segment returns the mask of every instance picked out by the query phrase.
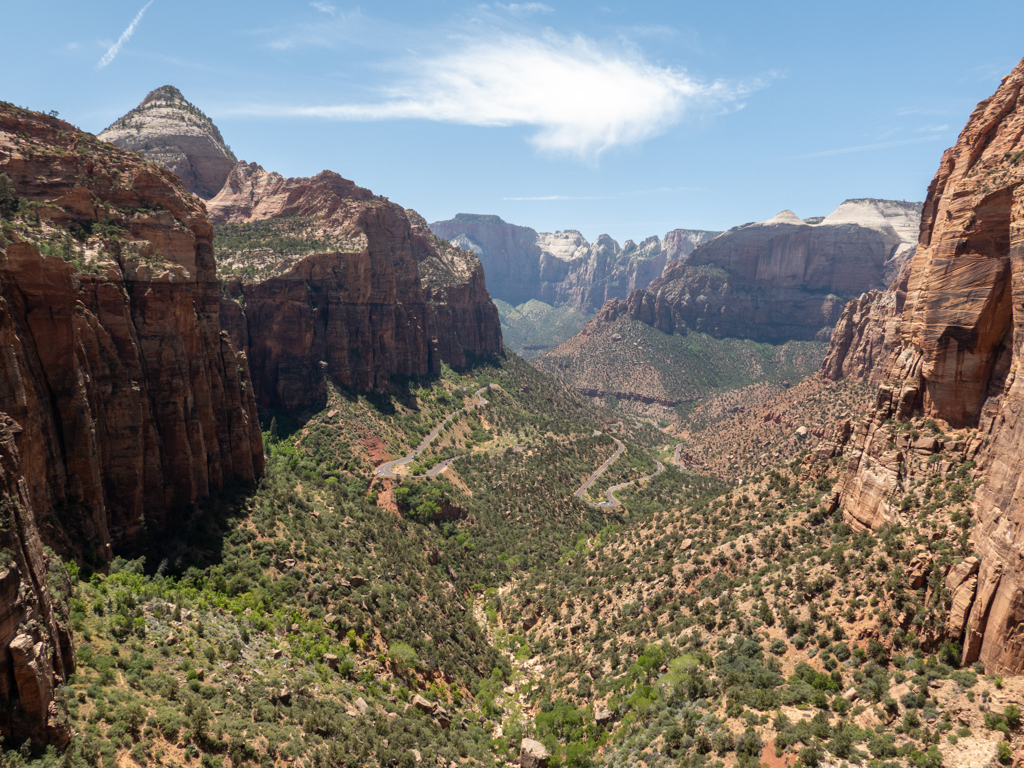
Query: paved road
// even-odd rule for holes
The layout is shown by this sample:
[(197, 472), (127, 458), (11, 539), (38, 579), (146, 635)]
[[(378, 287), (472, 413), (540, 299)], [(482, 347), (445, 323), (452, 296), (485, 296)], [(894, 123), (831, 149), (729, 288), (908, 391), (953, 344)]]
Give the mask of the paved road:
[(491, 387), (498, 388), (498, 385), (489, 385), (476, 391), (473, 395), (477, 398), (477, 402), (450, 414), (436, 426), (420, 444), (409, 454), (399, 459), (388, 462), (377, 467), (373, 473), (377, 476), (395, 479), (406, 477), (413, 478), (435, 477), (445, 470), (449, 465), (461, 456), (454, 457), (439, 463), (422, 475), (400, 474), (394, 472), (394, 468), (411, 463), (428, 448), (431, 443), (436, 439), (444, 427), (454, 419), (464, 412), (487, 405), (488, 401), (481, 395)]
[[(656, 473), (643, 477), (637, 480), (619, 484), (611, 487), (606, 492), (606, 501), (597, 503), (583, 502), (594, 508), (614, 508), (622, 505), (614, 495), (617, 491), (635, 484), (648, 480), (661, 474), (664, 470), (664, 465), (658, 460)], [(610, 466), (616, 460), (620, 457), (626, 447), (618, 438), (613, 438), (618, 447), (611, 457), (602, 464), (584, 483), (573, 495), (582, 500), (585, 493), (593, 484)]]
[[(436, 426), (420, 444), (409, 454), (401, 458), (382, 464), (375, 469), (376, 476), (394, 479), (436, 477), (461, 456), (452, 457), (437, 464), (424, 474), (416, 475), (395, 473), (394, 468), (411, 463), (428, 448), (447, 424), (464, 412), (487, 405), (488, 401), (481, 394), (491, 388), (499, 389), (499, 385), (491, 384), (474, 392), (477, 402), (450, 414)], [(664, 470), (664, 466), (659, 460), (656, 472), (651, 475), (610, 487), (606, 492), (606, 501), (598, 503), (584, 502), (595, 508), (614, 508), (622, 505), (613, 495), (617, 491), (660, 475)], [(583, 495), (596, 481), (624, 452), (625, 446), (619, 439), (612, 437), (617, 446), (615, 451), (577, 490), (574, 495), (582, 500)], [(676, 449), (674, 461), (678, 464), (680, 445)], [(514, 446), (512, 450), (523, 450), (525, 446)]]
[(613, 439), (617, 446), (616, 451), (590, 476), (587, 479), (574, 494), (576, 497), (581, 499), (586, 492), (601, 475), (608, 469), (611, 464), (621, 456), (625, 449), (624, 444), (616, 438)]

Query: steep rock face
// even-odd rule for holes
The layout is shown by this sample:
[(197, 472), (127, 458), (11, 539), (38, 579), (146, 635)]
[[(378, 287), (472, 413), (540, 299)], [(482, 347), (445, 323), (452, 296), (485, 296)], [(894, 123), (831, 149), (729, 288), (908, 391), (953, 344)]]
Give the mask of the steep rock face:
[(886, 291), (870, 291), (849, 302), (844, 309), (832, 333), (829, 350), (821, 368), (823, 378), (833, 381), (848, 379), (855, 381), (866, 381), (876, 384), (881, 382), (884, 370), (884, 365), (899, 337), (900, 321), (906, 297), (906, 283), (903, 279)]
[(458, 214), (454, 219), (430, 224), (431, 231), (462, 248), (475, 252), (483, 264), (489, 290), (497, 298), (516, 306), (534, 299), (556, 306), (571, 306), (585, 314), (590, 314), (610, 298), (625, 298), (630, 291), (645, 287), (661, 274), (667, 261), (685, 257), (700, 243), (710, 240), (720, 233), (697, 230), (674, 230), (666, 235), (664, 241), (655, 236), (646, 239), (639, 246), (631, 240), (621, 246), (608, 235), (601, 235), (592, 245), (575, 229), (546, 234), (505, 222), (495, 215)]
[(100, 139), (139, 153), (148, 160), (170, 171), (179, 177), (187, 190), (205, 199), (210, 199), (219, 192), (237, 160), (212, 121), (196, 107), (188, 102), (177, 88), (167, 85), (150, 92), (140, 105), (119, 119), (98, 135)]
[[(28, 739), (37, 745), (50, 744), (63, 748), (71, 736), (69, 724), (60, 717), (53, 697), (55, 685), (66, 681), (75, 668), (74, 656), (64, 603), (50, 592), (46, 561), (33, 512), (28, 485), (21, 473), (19, 443), (26, 442), (22, 428), (5, 414), (0, 414), (0, 499), (3, 503), (0, 513), (0, 706), (6, 715), (0, 718), (0, 734), (10, 747)], [(59, 571), (63, 566), (58, 562), (51, 565)]]
[(1020, 449), (1024, 435), (1024, 379), (1019, 375), (1024, 328), (1024, 208), (1022, 196), (1024, 137), (1024, 65), (1021, 61), (994, 94), (976, 107), (955, 146), (945, 152), (924, 206), (919, 247), (909, 267), (905, 301), (895, 346), (884, 366), (884, 377), (875, 411), (857, 425), (843, 449), (850, 461), (837, 498), (851, 523), (867, 526), (901, 520), (896, 501), (906, 477), (895, 464), (884, 472), (880, 466), (886, 421), (918, 412), (970, 430), (971, 438), (959, 448), (959, 458), (976, 460), (986, 481), (976, 497), (977, 524), (973, 532), (974, 549), (980, 560), (976, 575), (966, 572), (953, 588), (955, 613), (950, 625), (966, 622), (964, 661), (982, 660), (988, 672), (1024, 672), (1024, 644), (1021, 637), (1024, 614), (1022, 553), (1024, 549), (1024, 453)]
[[(236, 353), (219, 326), (220, 292), (213, 259), (212, 230), (202, 205), (169, 173), (58, 120), (4, 106), (0, 110), (0, 172), (9, 175), (23, 204), (4, 223), (9, 243), (0, 248), (0, 405), (22, 428), (19, 446), (28, 497), (50, 540), (70, 547), (95, 549), (101, 558), (109, 557), (113, 546), (137, 539), (144, 520), (152, 533), (170, 528), (183, 509), (230, 480), (250, 481), (263, 472), (263, 452), (246, 358)], [(52, 515), (60, 507), (61, 523)]]
[(606, 306), (601, 313), (615, 316), (624, 312), (669, 334), (694, 329), (716, 336), (746, 337), (769, 342), (827, 337), (849, 299), (870, 289), (884, 289), (901, 270), (914, 247), (906, 240), (920, 209), (920, 204), (875, 200), (850, 200), (818, 223), (807, 223), (788, 210), (764, 222), (739, 226), (694, 249), (687, 258), (669, 262), (662, 275), (645, 290)]
[(290, 179), (241, 162), (208, 208), (215, 223), (235, 225), (242, 231), (253, 222), (308, 221), (324, 251), (280, 261), (259, 279), (230, 279), (223, 324), (237, 344), (249, 352), (259, 403), (294, 409), (310, 406), (320, 395), (324, 375), (338, 383), (359, 390), (382, 390), (394, 375), (411, 376), (439, 373), (442, 361), (455, 366), (465, 365), (469, 356), (501, 353), (501, 333), (497, 312), (487, 292), (479, 259), (432, 235), (423, 219), (327, 170), (313, 178)]

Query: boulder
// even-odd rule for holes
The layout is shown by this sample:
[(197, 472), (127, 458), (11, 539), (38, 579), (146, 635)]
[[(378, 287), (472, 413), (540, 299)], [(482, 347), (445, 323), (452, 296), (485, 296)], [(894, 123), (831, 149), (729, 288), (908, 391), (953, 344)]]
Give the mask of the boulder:
[(519, 762), (520, 768), (547, 768), (551, 756), (543, 744), (532, 739), (524, 738), (521, 743), (520, 749)]

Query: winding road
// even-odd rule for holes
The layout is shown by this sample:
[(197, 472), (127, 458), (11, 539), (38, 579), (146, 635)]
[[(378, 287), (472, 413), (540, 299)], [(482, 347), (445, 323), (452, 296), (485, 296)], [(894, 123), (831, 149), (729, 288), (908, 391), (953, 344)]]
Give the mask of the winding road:
[[(394, 469), (411, 463), (423, 453), (449, 423), (462, 413), (487, 405), (488, 401), (482, 395), (490, 389), (500, 389), (499, 385), (491, 384), (477, 390), (474, 394), (478, 401), (450, 414), (436, 426), (412, 452), (401, 458), (379, 465), (374, 472), (375, 476), (393, 479), (436, 477), (462, 456), (456, 456), (438, 463), (424, 474), (416, 475), (395, 473)], [(615, 485), (607, 489), (605, 501), (597, 503), (583, 502), (594, 508), (612, 508), (621, 506), (621, 502), (613, 495), (619, 490), (653, 478), (664, 472), (665, 466), (658, 460), (656, 473), (635, 480)], [(600, 477), (624, 452), (625, 446), (619, 439), (612, 437), (617, 446), (614, 452), (573, 494), (582, 501), (585, 493)], [(680, 444), (676, 449), (674, 461), (678, 464)], [(524, 446), (516, 446), (512, 449), (522, 450)]]
[[(621, 506), (621, 502), (613, 495), (617, 491), (635, 484), (648, 480), (661, 474), (665, 469), (663, 464), (658, 460), (656, 473), (629, 482), (618, 484), (607, 489), (606, 494), (606, 501), (597, 503), (583, 502), (594, 508), (612, 508)], [(587, 479), (574, 494), (578, 498), (582, 501), (585, 493), (593, 484), (621, 455), (625, 451), (625, 446), (618, 438), (612, 438), (617, 446), (616, 451), (591, 475)]]
[(451, 413), (435, 427), (421, 443), (409, 454), (399, 459), (388, 462), (377, 467), (373, 473), (377, 476), (393, 479), (435, 477), (445, 470), (449, 465), (461, 456), (453, 457), (437, 464), (425, 473), (421, 475), (399, 474), (394, 472), (395, 467), (406, 465), (412, 462), (427, 449), (432, 442), (436, 439), (445, 426), (462, 413), (487, 405), (488, 401), (481, 394), (491, 388), (499, 389), (499, 385), (491, 384), (477, 390), (473, 395), (477, 398), (477, 402)]

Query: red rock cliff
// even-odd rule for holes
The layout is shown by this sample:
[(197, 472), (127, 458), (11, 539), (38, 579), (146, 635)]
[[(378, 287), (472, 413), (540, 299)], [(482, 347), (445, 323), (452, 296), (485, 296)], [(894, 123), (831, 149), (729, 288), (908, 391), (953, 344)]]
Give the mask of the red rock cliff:
[[(6, 415), (0, 414), (0, 598), (0, 704), (6, 716), (0, 718), (0, 733), (9, 748), (29, 739), (37, 745), (49, 743), (64, 748), (70, 737), (69, 725), (59, 714), (53, 698), (55, 685), (65, 682), (75, 667), (67, 616), (62, 601), (50, 593), (48, 567), (63, 570), (61, 562), (48, 563), (44, 554), (29, 496), (29, 487), (21, 473), (19, 443), (25, 444), (24, 431)], [(54, 581), (67, 583), (64, 575)]]
[[(236, 353), (219, 323), (220, 292), (213, 259), (212, 232), (201, 201), (184, 191), (175, 176), (61, 121), (0, 104), (0, 173), (10, 177), (15, 187), (6, 204), (5, 236), (0, 252), (0, 408), (20, 426), (21, 465), (32, 506), (50, 539), (93, 548), (104, 558), (115, 545), (137, 538), (144, 523), (155, 532), (173, 525), (176, 513), (232, 480), (251, 481), (263, 472), (263, 452), (246, 358)], [(61, 509), (60, 525), (51, 513)]]
[(977, 461), (984, 484), (976, 497), (977, 523), (971, 536), (980, 561), (964, 571), (954, 604), (959, 619), (950, 621), (954, 637), (964, 629), (964, 662), (982, 660), (988, 672), (1024, 672), (1024, 490), (1024, 376), (1024, 309), (1024, 126), (1024, 65), (1021, 61), (992, 97), (978, 104), (954, 147), (945, 152), (924, 206), (919, 247), (911, 263), (906, 284), (906, 300), (893, 349), (884, 366), (884, 377), (875, 411), (856, 426), (843, 450), (850, 461), (838, 497), (850, 522), (861, 527), (903, 521), (898, 503), (909, 479), (885, 422), (919, 413), (968, 429), (969, 440), (951, 447), (954, 456)]
[(209, 207), (213, 222), (232, 225), (252, 240), (253, 248), (234, 256), (243, 260), (259, 250), (260, 235), (246, 224), (306, 222), (306, 237), (322, 243), (317, 252), (273, 263), (260, 277), (228, 280), (230, 299), (225, 299), (224, 326), (249, 353), (259, 404), (296, 409), (315, 404), (325, 375), (342, 385), (361, 390), (382, 390), (394, 376), (439, 374), (442, 362), (461, 367), (471, 356), (501, 353), (501, 331), (497, 311), (486, 292), (480, 260), (433, 235), (422, 218), (327, 170), (313, 178), (289, 179), (240, 162)]

